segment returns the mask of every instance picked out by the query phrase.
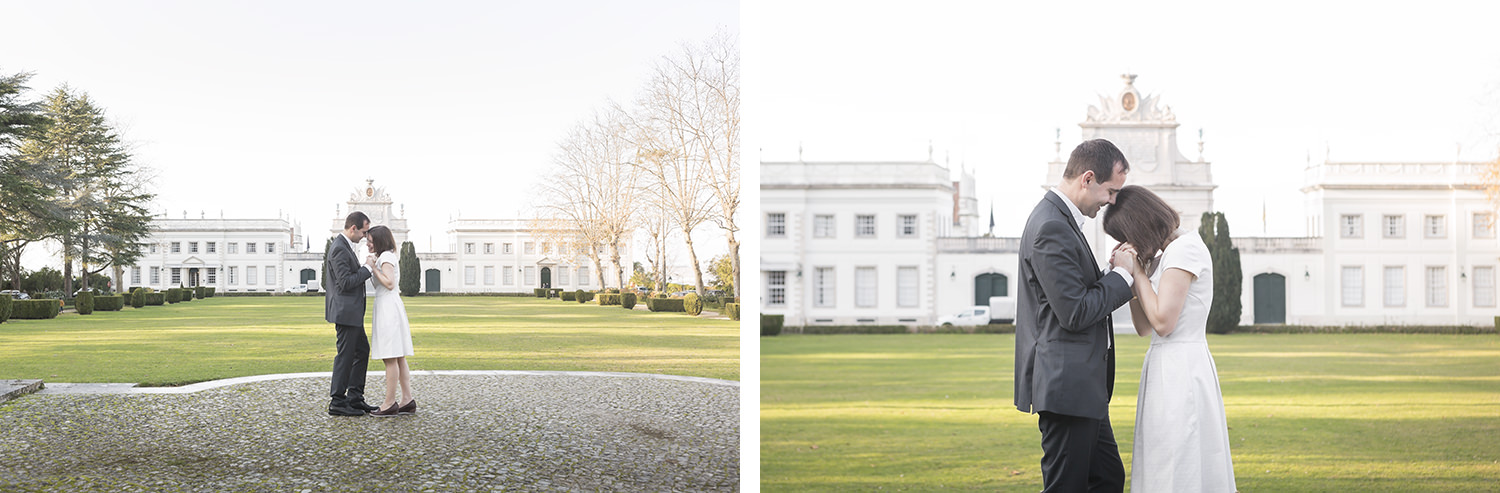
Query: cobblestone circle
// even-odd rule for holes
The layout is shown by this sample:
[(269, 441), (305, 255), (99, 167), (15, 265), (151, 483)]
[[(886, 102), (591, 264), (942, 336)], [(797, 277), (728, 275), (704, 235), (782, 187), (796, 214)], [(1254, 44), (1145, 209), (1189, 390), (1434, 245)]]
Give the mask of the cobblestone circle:
[[(739, 386), (646, 377), (554, 375), (413, 375), (419, 414), (390, 418), (329, 416), (326, 412), (329, 377), (288, 379), (246, 383), (183, 394), (32, 394), (0, 405), (0, 491), (525, 491), (738, 491), (739, 482)], [(367, 399), (376, 406), (383, 398), (383, 378), (373, 371), (367, 382)]]

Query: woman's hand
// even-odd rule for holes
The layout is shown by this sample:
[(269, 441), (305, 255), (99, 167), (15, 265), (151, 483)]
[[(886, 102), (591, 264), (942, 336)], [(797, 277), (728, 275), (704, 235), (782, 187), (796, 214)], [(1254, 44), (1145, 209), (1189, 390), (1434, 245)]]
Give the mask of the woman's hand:
[(1111, 267), (1124, 267), (1133, 275), (1137, 274), (1141, 269), (1137, 257), (1137, 252), (1135, 247), (1128, 243), (1122, 243), (1117, 245), (1112, 254), (1110, 261)]

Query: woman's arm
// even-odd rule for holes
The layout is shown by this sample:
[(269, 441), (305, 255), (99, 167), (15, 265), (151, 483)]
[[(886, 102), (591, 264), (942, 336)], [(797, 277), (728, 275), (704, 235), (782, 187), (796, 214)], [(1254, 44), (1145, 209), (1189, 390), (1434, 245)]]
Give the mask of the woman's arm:
[(374, 271), (376, 279), (379, 282), (389, 290), (393, 290), (396, 289), (394, 281), (394, 266), (389, 263), (384, 263), (379, 266), (380, 268)]
[[(1134, 287), (1138, 297), (1138, 302), (1132, 302), (1133, 316), (1136, 303), (1141, 307), (1141, 311), (1149, 325), (1159, 335), (1165, 337), (1173, 332), (1184, 305), (1189, 286), (1196, 276), (1184, 270), (1176, 268), (1168, 268), (1162, 274), (1160, 284), (1160, 293), (1154, 291), (1146, 275), (1140, 271), (1136, 272)], [(1141, 334), (1140, 317), (1134, 317), (1137, 324), (1137, 332)]]
[(1144, 312), (1141, 303), (1140, 298), (1131, 299), (1130, 305), (1131, 313), (1135, 329), (1138, 335), (1143, 337), (1148, 335), (1153, 329), (1151, 324)]

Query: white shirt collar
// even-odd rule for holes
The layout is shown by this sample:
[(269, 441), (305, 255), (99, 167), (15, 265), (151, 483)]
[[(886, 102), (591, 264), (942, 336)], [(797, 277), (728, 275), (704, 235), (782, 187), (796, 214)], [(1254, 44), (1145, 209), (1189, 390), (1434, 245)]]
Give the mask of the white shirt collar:
[(342, 231), (339, 235), (342, 239), (343, 238), (350, 247), (351, 251), (355, 250), (356, 243), (349, 239)]
[(1063, 193), (1058, 188), (1054, 187), (1050, 189), (1050, 191), (1060, 197), (1067, 206), (1077, 226), (1082, 230), (1082, 225), (1086, 217), (1081, 212), (1079, 208)]

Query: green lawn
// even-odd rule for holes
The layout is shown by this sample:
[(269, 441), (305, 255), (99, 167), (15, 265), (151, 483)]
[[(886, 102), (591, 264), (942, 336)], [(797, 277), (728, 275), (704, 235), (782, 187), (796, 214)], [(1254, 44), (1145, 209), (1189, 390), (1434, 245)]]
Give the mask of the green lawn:
[[(1488, 335), (1297, 335), (1209, 336), (1224, 395), (1237, 482), (1240, 491), (1493, 491), (1500, 476), (1500, 338)], [(762, 337), (761, 342), (761, 480), (764, 491), (973, 490), (1037, 491), (1041, 488), (1039, 435), (1036, 418), (1013, 408), (1013, 335), (867, 335)], [(1117, 386), (1110, 416), (1129, 472), (1138, 377), (1148, 339), (1120, 336)]]
[[(0, 325), (0, 379), (39, 378), (49, 382), (138, 382), (148, 384), (178, 384), (258, 374), (330, 371), (335, 350), (335, 330), (323, 320), (324, 300), (320, 297), (217, 297), (184, 303), (86, 315), (64, 314), (53, 320), (10, 320)], [(654, 373), (739, 380), (739, 322), (692, 317), (681, 313), (657, 313), (554, 300), (502, 297), (420, 297), (404, 298), (412, 326), (415, 355), (408, 360), (413, 370), (564, 370)], [(383, 371), (383, 363), (373, 361), (371, 371)]]

